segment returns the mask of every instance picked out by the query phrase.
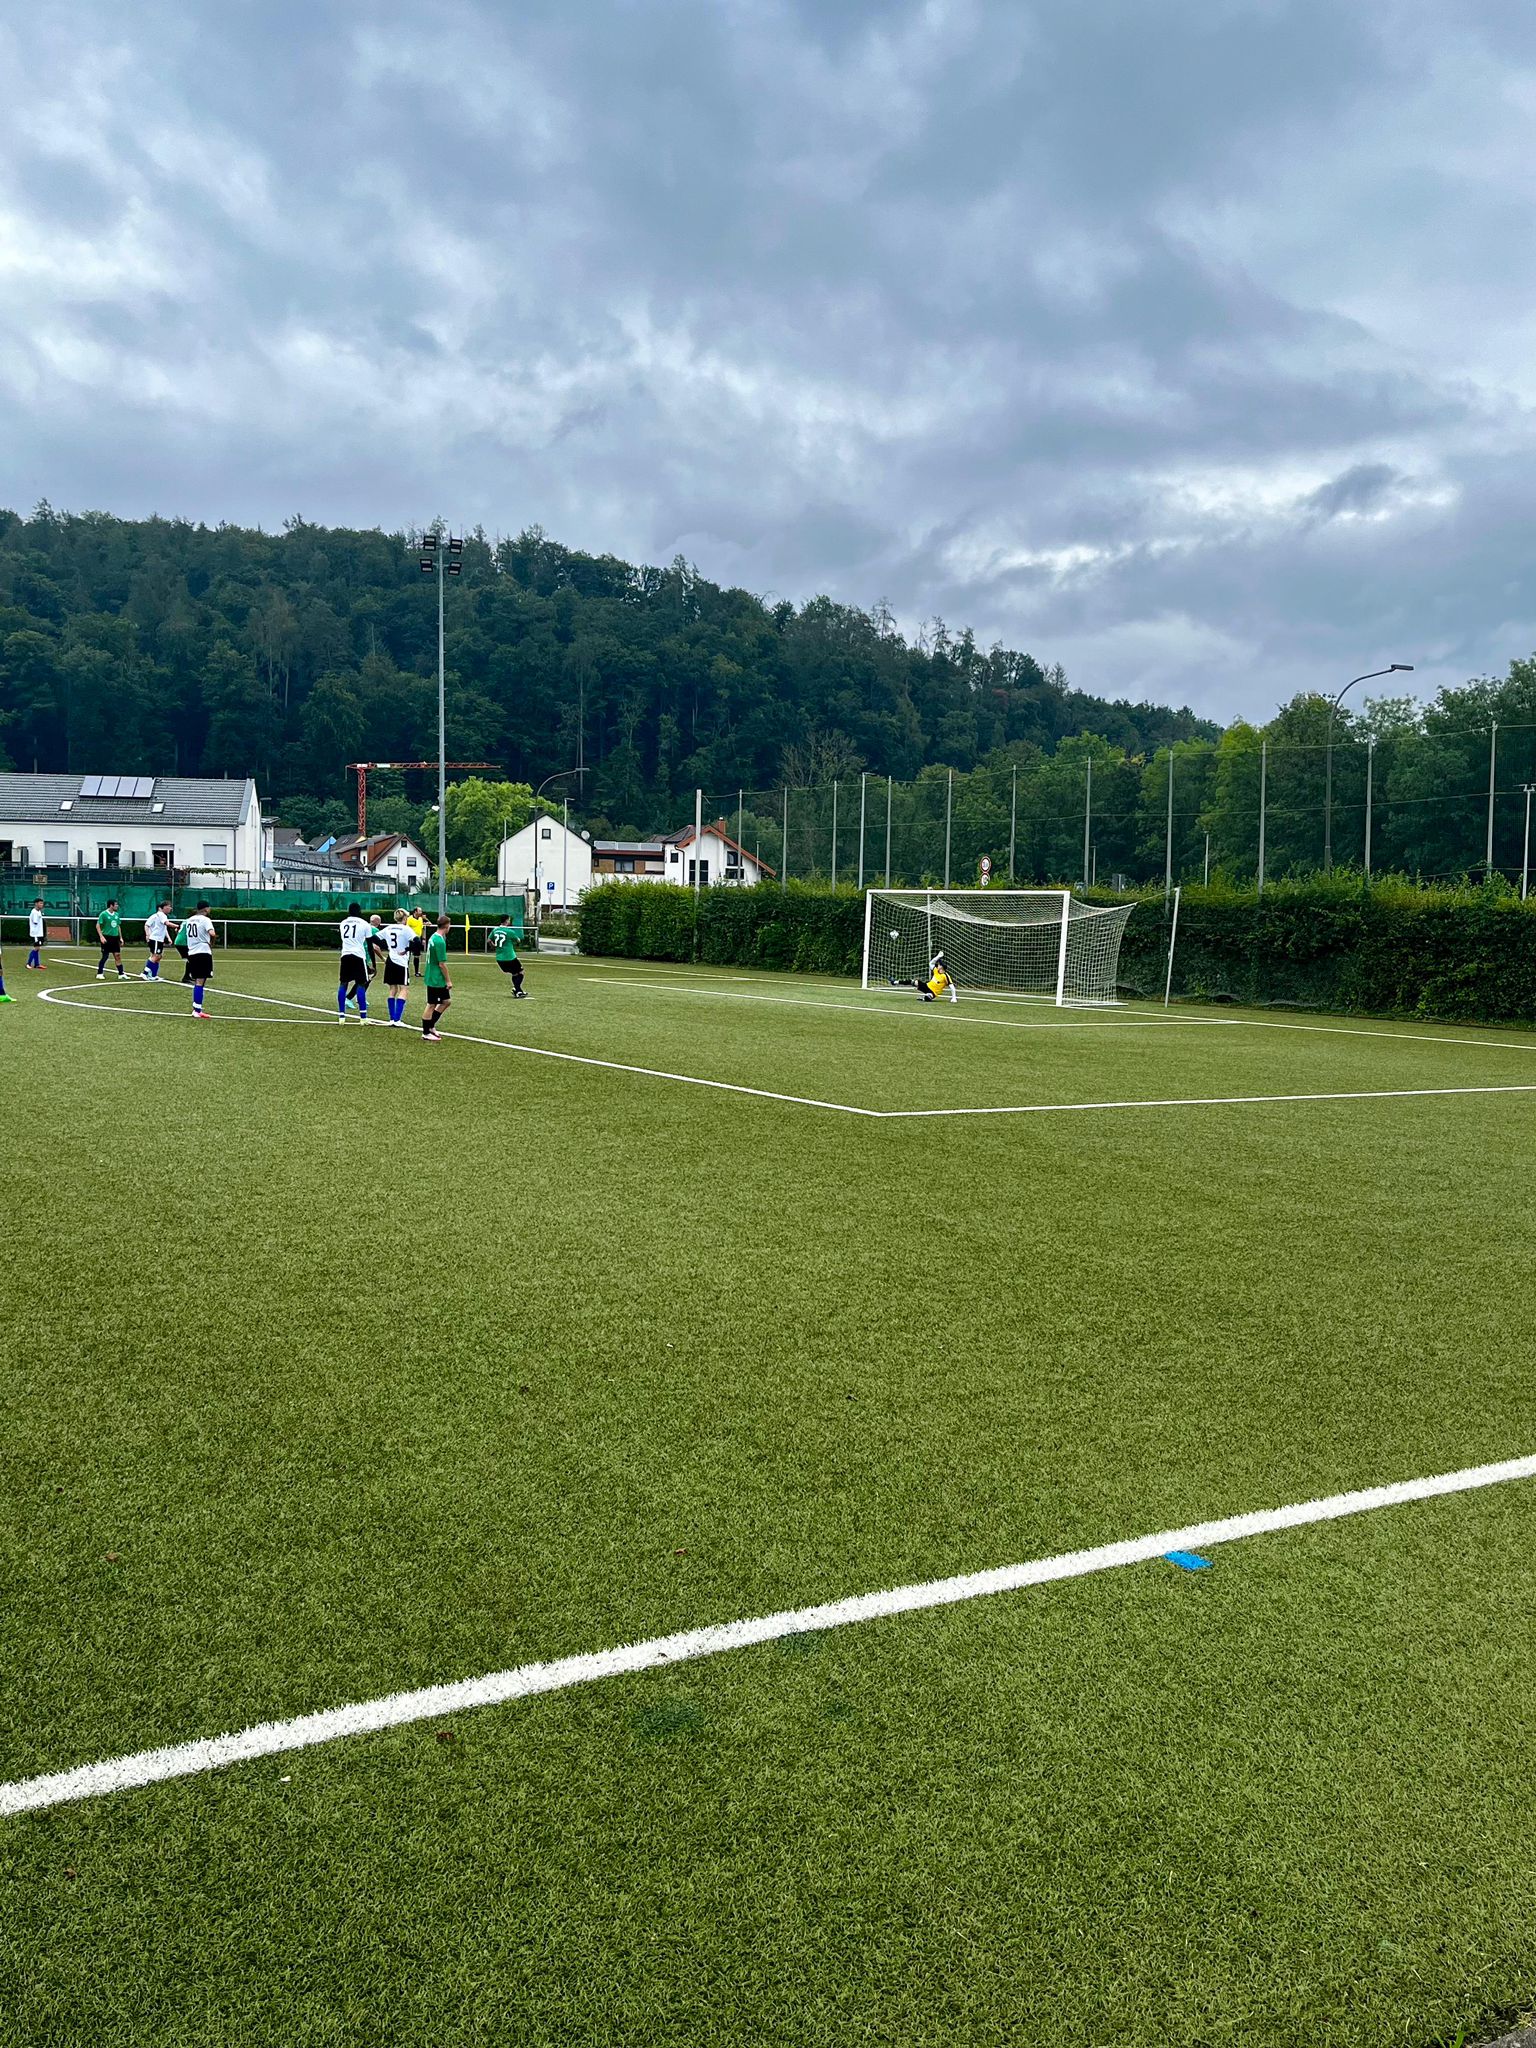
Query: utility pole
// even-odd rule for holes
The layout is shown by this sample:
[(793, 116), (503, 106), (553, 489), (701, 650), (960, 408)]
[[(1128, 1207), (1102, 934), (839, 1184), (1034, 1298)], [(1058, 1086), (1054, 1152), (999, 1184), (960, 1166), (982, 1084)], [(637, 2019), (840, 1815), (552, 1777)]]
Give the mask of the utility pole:
[(1174, 805), (1174, 748), (1170, 741), (1168, 766), (1167, 815), (1165, 842), (1165, 898), (1172, 894), (1173, 884), (1173, 848), (1172, 844)]

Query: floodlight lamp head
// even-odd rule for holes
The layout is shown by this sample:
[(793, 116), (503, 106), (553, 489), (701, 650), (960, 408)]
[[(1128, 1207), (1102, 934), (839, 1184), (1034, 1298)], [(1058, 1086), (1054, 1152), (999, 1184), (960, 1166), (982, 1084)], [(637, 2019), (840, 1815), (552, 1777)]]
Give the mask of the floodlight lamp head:
[(463, 549), (463, 538), (450, 535), (448, 539), (448, 551), (451, 556), (461, 554)]
[(428, 557), (423, 557), (420, 561), (419, 566), (422, 573), (429, 574), (433, 573), (435, 567), (435, 563), (433, 559)]
[(1392, 663), (1389, 668), (1389, 672), (1414, 672), (1414, 666), (1413, 664)]
[(457, 559), (450, 559), (446, 566), (446, 573), (451, 576), (459, 576), (462, 572), (462, 565)]
[(425, 553), (435, 553), (438, 543), (438, 538), (435, 532), (428, 532), (423, 535), (421, 543), (421, 550)]

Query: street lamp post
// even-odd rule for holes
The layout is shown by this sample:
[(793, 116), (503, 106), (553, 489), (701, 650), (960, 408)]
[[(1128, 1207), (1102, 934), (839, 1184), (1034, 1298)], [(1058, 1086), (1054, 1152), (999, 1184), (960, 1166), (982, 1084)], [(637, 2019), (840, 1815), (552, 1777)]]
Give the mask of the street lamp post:
[(446, 910), (446, 807), (445, 672), (444, 580), (446, 575), (459, 576), (462, 570), (462, 538), (449, 535), (445, 549), (439, 545), (440, 534), (435, 530), (422, 535), (419, 554), (420, 572), (437, 577), (438, 619), (438, 908), (440, 917)]
[(545, 788), (554, 781), (573, 775), (584, 775), (585, 769), (579, 766), (568, 770), (558, 771), (545, 778), (534, 792), (531, 822), (535, 833), (533, 881), (534, 901), (534, 932), (536, 937), (541, 905), (539, 873), (539, 854), (540, 840), (538, 802)]
[(1413, 665), (1394, 662), (1384, 669), (1365, 673), (1352, 679), (1344, 685), (1330, 701), (1327, 730), (1325, 784), (1325, 832), (1324, 865), (1325, 872), (1332, 872), (1332, 797), (1333, 775), (1333, 733), (1335, 716), (1344, 696), (1350, 688), (1363, 681), (1398, 672), (1413, 672)]

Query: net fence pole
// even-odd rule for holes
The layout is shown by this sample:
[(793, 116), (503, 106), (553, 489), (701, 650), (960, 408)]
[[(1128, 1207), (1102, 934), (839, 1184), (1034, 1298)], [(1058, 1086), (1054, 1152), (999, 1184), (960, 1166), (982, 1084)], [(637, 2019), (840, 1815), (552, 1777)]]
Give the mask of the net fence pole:
[(838, 778), (833, 778), (832, 795), (830, 840), (830, 874), (831, 886), (835, 889), (837, 881), (837, 830), (839, 785)]
[(696, 918), (700, 901), (704, 863), (702, 839), (702, 790), (696, 787), (695, 798), (694, 851), (694, 889)]
[(1375, 740), (1374, 736), (1368, 740), (1364, 844), (1364, 874), (1369, 880), (1372, 866), (1373, 773)]
[(861, 986), (866, 991), (870, 985), (870, 966), (872, 923), (874, 892), (866, 893), (865, 904), (864, 938)]
[(1485, 867), (1490, 876), (1493, 870), (1494, 850), (1494, 819), (1496, 766), (1498, 723), (1494, 720), (1490, 734), (1490, 752)]
[(1530, 860), (1530, 832), (1532, 791), (1536, 786), (1527, 782), (1523, 787), (1525, 798), (1521, 891), (1521, 901), (1527, 900)]
[(1083, 885), (1088, 886), (1090, 882), (1091, 848), (1091, 816), (1093, 764), (1091, 754), (1087, 757), (1086, 771), (1083, 853)]
[(744, 801), (742, 789), (738, 788), (738, 816), (737, 820), (738, 830), (736, 836), (738, 847), (744, 851)]
[(864, 884), (865, 854), (865, 828), (867, 785), (867, 771), (861, 773), (860, 782), (859, 847), (858, 860), (858, 887), (862, 891)]
[(1173, 890), (1173, 827), (1174, 805), (1174, 750), (1170, 743), (1169, 753), (1167, 803), (1165, 842), (1165, 899)]
[(1169, 1007), (1171, 996), (1171, 989), (1181, 890), (1176, 887), (1173, 892), (1172, 911), (1165, 983), (1164, 1008)]
[(1267, 795), (1267, 740), (1261, 743), (1261, 766), (1256, 883), (1258, 895), (1262, 896), (1265, 882), (1265, 854)]
[(787, 886), (789, 867), (789, 787), (786, 781), (783, 793), (783, 845), (781, 869), (781, 891)]
[(885, 839), (885, 868), (884, 873), (885, 887), (889, 890), (891, 883), (892, 808), (893, 788), (893, 779), (887, 775), (887, 809)]
[(951, 884), (952, 801), (953, 795), (953, 770), (949, 769), (947, 777), (946, 796), (944, 879), (944, 885), (947, 890)]

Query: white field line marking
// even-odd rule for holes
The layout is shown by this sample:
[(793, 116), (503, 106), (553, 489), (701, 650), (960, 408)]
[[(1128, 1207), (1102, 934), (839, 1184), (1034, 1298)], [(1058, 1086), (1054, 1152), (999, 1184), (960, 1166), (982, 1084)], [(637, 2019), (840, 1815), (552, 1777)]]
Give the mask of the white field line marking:
[[(716, 1080), (484, 1037), (450, 1030), (441, 1034), (447, 1039), (554, 1060), (794, 1105), (819, 1108), (875, 1120), (889, 1113), (843, 1103), (795, 1095)], [(323, 1006), (210, 986), (215, 1002), (232, 999), (312, 1012), (321, 1017), (335, 1014)], [(142, 988), (171, 985), (140, 982)], [(118, 1004), (89, 1006), (117, 1010)], [(49, 992), (39, 992), (47, 1001)]]
[[(1522, 1043), (1364, 1027), (1336, 1026), (1219, 1015), (1164, 1014), (1123, 1006), (1116, 1016), (1099, 1019), (1077, 1015), (1072, 1023), (1013, 1019), (952, 1013), (953, 1008), (1011, 999), (962, 995), (961, 1006), (941, 1006), (947, 1023), (983, 1024), (1018, 1030), (1127, 1029), (1139, 1026), (1222, 1028), (1252, 1028), (1368, 1038), (1378, 1040), (1536, 1053), (1536, 1037)], [(712, 985), (647, 981), (625, 974), (622, 985), (673, 994), (716, 996), (721, 999), (849, 1010), (871, 1016), (907, 1015), (927, 1017), (931, 1006), (914, 1003), (905, 1009), (883, 1002), (823, 1002), (761, 994), (748, 994)], [(590, 974), (582, 978), (601, 984), (614, 976)], [(810, 985), (832, 987), (836, 984), (815, 983)]]
[[(1536, 1092), (1536, 1083), (1356, 1091), (1317, 1092), (1202, 1098), (1137, 1099), (965, 1107), (878, 1110), (622, 1063), (450, 1031), (442, 1036), (456, 1041), (800, 1106), (823, 1108), (872, 1120), (908, 1120), (943, 1117), (989, 1117), (1203, 1107), (1404, 1099)], [(308, 1011), (327, 1019), (332, 1013), (322, 1006), (225, 989), (222, 998)], [(116, 1011), (127, 1006), (107, 1004), (88, 1006)], [(47, 991), (38, 991), (41, 1000), (59, 1000)], [(164, 983), (143, 983), (139, 986), (172, 986)]]
[[(1136, 1016), (1132, 1019), (1086, 1019), (1072, 1022), (1030, 1021), (966, 1014), (962, 1005), (924, 1005), (912, 999), (903, 1007), (890, 1002), (841, 1002), (750, 993), (715, 986), (643, 981), (626, 976), (622, 986), (651, 992), (732, 1001), (846, 1011), (874, 1018), (908, 1017), (933, 1021), (933, 1013), (942, 1009), (946, 1025), (965, 1024), (1031, 1031), (1125, 1030), (1155, 1026), (1166, 1028), (1183, 1023), (1220, 1021)], [(586, 976), (588, 980), (602, 986), (610, 978), (605, 976)]]
[(1088, 1102), (1039, 1103), (999, 1106), (892, 1110), (875, 1113), (887, 1119), (1006, 1116), (1198, 1107), (1333, 1102), (1536, 1093), (1536, 1082), (1528, 1084), (1499, 1084), (1360, 1091), (1346, 1091), (1198, 1098), (1135, 1099)]
[(1536, 1454), (1215, 1520), (1004, 1567), (868, 1593), (818, 1605), (688, 1630), (649, 1640), (392, 1695), (1, 1784), (0, 1817), (198, 1774), (263, 1757), (710, 1656), (776, 1640), (954, 1604), (1155, 1560), (1174, 1550), (1202, 1550), (1250, 1537), (1349, 1517), (1385, 1508), (1536, 1477)]
[[(66, 1007), (104, 1011), (164, 1021), (194, 1022), (191, 1010), (172, 1011), (118, 1003), (83, 1000), (78, 996), (50, 990), (36, 991), (40, 1000)], [(230, 1024), (318, 1028), (325, 1022), (323, 1018), (300, 1017), (276, 1019), (220, 1015), (214, 1021)]]

